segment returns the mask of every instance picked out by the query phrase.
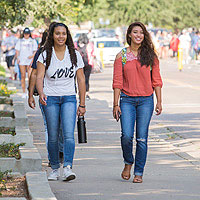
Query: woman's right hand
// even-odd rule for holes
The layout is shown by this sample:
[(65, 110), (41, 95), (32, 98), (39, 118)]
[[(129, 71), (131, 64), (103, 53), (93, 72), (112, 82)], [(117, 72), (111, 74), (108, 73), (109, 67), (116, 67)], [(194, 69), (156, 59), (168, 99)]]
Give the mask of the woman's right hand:
[(12, 63), (13, 67), (15, 64), (15, 58), (13, 58)]
[(119, 121), (120, 116), (121, 114), (121, 110), (119, 106), (114, 106), (113, 109), (113, 117), (117, 120), (115, 121)]
[(46, 102), (47, 98), (45, 94), (43, 93), (39, 96), (39, 100), (41, 104), (46, 106), (48, 104)]

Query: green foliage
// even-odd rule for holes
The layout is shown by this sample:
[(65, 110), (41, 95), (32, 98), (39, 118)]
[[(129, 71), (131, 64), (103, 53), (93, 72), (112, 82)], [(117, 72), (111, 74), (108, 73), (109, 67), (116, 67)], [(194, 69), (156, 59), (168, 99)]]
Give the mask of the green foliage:
[(40, 26), (45, 24), (47, 27), (53, 21), (59, 21), (63, 22), (68, 23), (70, 22), (72, 17), (75, 15), (76, 9), (75, 9), (71, 6), (71, 2), (73, 1), (67, 0), (53, 0), (49, 1), (43, 0), (27, 0), (27, 2), (29, 13), (33, 18), (34, 21), (33, 22), (34, 26)]
[(7, 27), (11, 27), (15, 26), (19, 24), (23, 24), (25, 22), (27, 14), (26, 7), (26, 0), (0, 0), (0, 11), (1, 15), (0, 20), (0, 27), (7, 26)]
[(3, 172), (1, 170), (0, 173), (0, 197), (2, 195), (1, 191), (3, 190), (7, 190), (6, 185), (7, 179), (7, 175), (13, 171), (11, 170), (7, 170)]
[(0, 104), (4, 104), (13, 105), (13, 103), (12, 99), (6, 97), (4, 98), (0, 98)]
[(6, 111), (4, 111), (0, 110), (0, 117), (10, 117), (14, 118), (14, 112)]
[(0, 83), (0, 96), (3, 96), (10, 97), (10, 94), (13, 94), (17, 92), (14, 90), (8, 90), (7, 85), (3, 83)]
[(103, 27), (99, 22), (99, 18), (103, 18), (104, 20), (109, 19), (110, 21), (110, 27), (114, 27), (118, 26), (127, 25), (135, 21), (140, 21), (145, 24), (152, 23), (156, 27), (174, 28), (195, 27), (200, 27), (200, 0), (190, 0), (192, 1), (184, 0), (158, 0), (112, 0), (97, 0), (94, 6), (87, 10), (87, 9), (83, 12), (88, 12), (83, 15), (88, 16), (84, 19), (92, 19), (95, 23), (95, 27)]
[(15, 157), (16, 159), (20, 159), (19, 147), (22, 146), (26, 145), (25, 144), (25, 143), (16, 144), (12, 143), (4, 143), (0, 145), (0, 157)]
[[(27, 16), (32, 20), (33, 20), (32, 25), (36, 27), (48, 25), (53, 21), (57, 20), (68, 24), (73, 22), (79, 25), (82, 22), (90, 20), (94, 22), (96, 28), (108, 26), (109, 27), (113, 27), (127, 25), (134, 21), (140, 21), (146, 24), (151, 23), (156, 27), (174, 28), (195, 27), (200, 27), (200, 0), (149, 0), (77, 0), (0, 0), (0, 11), (1, 15), (0, 22), (0, 26), (8, 25), (9, 26), (13, 26), (23, 24)], [(105, 20), (109, 19), (111, 25), (103, 25), (99, 23), (99, 18), (103, 18)]]
[(15, 129), (14, 128), (6, 127), (0, 127), (0, 135), (3, 134), (9, 134), (13, 136), (16, 135)]

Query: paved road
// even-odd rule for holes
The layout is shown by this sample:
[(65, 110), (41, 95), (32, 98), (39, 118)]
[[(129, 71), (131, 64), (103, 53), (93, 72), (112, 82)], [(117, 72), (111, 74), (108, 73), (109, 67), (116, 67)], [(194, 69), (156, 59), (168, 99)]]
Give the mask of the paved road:
[[(164, 82), (163, 95), (164, 110), (161, 117), (154, 116), (151, 125), (151, 131), (149, 141), (149, 149), (147, 165), (146, 165), (143, 184), (133, 184), (131, 179), (128, 181), (124, 181), (119, 177), (123, 166), (120, 144), (120, 129), (119, 124), (112, 119), (112, 92), (111, 88), (112, 80), (112, 67), (107, 67), (101, 74), (92, 74), (91, 79), (91, 100), (87, 101), (87, 113), (86, 117), (87, 121), (88, 140), (88, 144), (77, 144), (74, 162), (74, 170), (77, 174), (77, 178), (74, 182), (64, 183), (62, 181), (50, 182), (51, 189), (59, 200), (120, 200), (125, 199), (154, 200), (158, 199), (167, 200), (200, 200), (200, 189), (199, 182), (200, 178), (199, 167), (199, 157), (200, 153), (199, 130), (200, 97), (199, 93), (200, 83), (199, 77), (200, 71), (200, 66), (186, 66), (182, 72), (178, 72), (175, 61), (161, 61), (161, 70)], [(44, 129), (41, 115), (38, 108), (34, 111), (27, 107), (27, 114), (29, 118), (29, 127), (34, 136), (34, 142), (40, 152), (43, 159), (43, 170), (49, 171), (47, 164), (47, 157), (44, 139)]]

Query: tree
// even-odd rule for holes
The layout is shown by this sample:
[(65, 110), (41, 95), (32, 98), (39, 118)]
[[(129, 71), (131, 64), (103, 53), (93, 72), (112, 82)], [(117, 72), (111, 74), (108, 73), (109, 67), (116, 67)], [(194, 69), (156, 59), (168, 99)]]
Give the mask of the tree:
[(175, 28), (175, 27), (179, 28), (195, 26), (196, 27), (200, 26), (200, 1), (198, 0), (164, 0), (120, 0), (97, 0), (94, 6), (89, 10), (87, 14), (90, 18), (94, 20), (96, 27), (102, 27), (99, 23), (99, 18), (103, 18), (104, 20), (109, 19), (110, 21), (110, 27), (114, 27), (118, 26), (127, 25), (134, 21), (140, 21), (147, 25), (150, 21), (155, 27)]
[(47, 26), (53, 21), (69, 22), (71, 17), (75, 14), (75, 13), (74, 9), (73, 9), (70, 4), (72, 2), (68, 0), (53, 0), (49, 1), (43, 0), (27, 0), (27, 6), (29, 11), (29, 15), (32, 16), (33, 22), (33, 24), (35, 27), (42, 26), (46, 25)]
[(77, 24), (82, 20), (85, 19), (84, 16), (84, 8), (91, 5), (96, 1), (94, 0), (75, 0), (77, 1), (71, 0), (53, 0), (49, 1), (45, 0), (27, 0), (28, 5), (28, 9), (30, 10), (29, 14), (32, 15), (33, 21), (34, 26), (38, 26), (46, 24), (48, 26), (51, 22), (56, 20), (59, 21), (66, 23), (73, 22)]
[(15, 26), (19, 24), (23, 24), (25, 22), (27, 14), (26, 7), (26, 5), (25, 0), (0, 0), (0, 11), (1, 15), (0, 20), (0, 27), (7, 26), (7, 27), (11, 27)]

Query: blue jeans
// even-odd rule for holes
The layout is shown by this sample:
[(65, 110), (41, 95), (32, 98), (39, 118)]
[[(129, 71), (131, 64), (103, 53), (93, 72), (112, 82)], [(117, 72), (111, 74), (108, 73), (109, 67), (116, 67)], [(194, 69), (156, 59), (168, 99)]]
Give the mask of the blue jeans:
[(19, 67), (18, 63), (17, 65), (17, 60), (15, 60), (14, 70), (16, 74), (17, 72), (17, 79), (18, 77), (20, 81), (21, 79), (21, 73)]
[(141, 176), (143, 175), (144, 167), (146, 162), (147, 152), (147, 147), (148, 133), (149, 125), (153, 112), (154, 107), (153, 94), (150, 96), (146, 96), (132, 97), (127, 95), (122, 92), (120, 96), (120, 101), (121, 115), (120, 119), (121, 125), (121, 133), (122, 131), (121, 140), (121, 144), (123, 153), (124, 163), (127, 164), (131, 165), (134, 163), (133, 152), (133, 147), (134, 129), (136, 123), (136, 146), (135, 161), (134, 174), (137, 175)]
[(47, 105), (43, 107), (46, 119), (47, 124), (48, 136), (48, 148), (50, 159), (51, 168), (53, 169), (57, 169), (60, 167), (59, 158), (59, 148), (58, 146), (59, 128), (61, 122), (64, 144), (64, 152), (63, 150), (64, 158), (64, 162), (63, 166), (65, 167), (68, 165), (72, 166), (75, 149), (74, 131), (75, 127), (76, 115), (76, 103), (77, 103), (75, 94), (71, 96), (47, 96), (47, 102), (46, 100)]
[[(39, 107), (40, 107), (43, 118), (45, 130), (45, 141), (47, 149), (47, 152), (48, 150), (48, 135), (47, 124), (44, 112), (44, 108), (42, 107), (44, 107), (39, 101)], [(59, 132), (59, 139), (58, 144), (59, 148), (59, 152), (63, 152), (63, 138), (62, 129), (60, 125)], [(48, 154), (48, 159), (50, 162), (50, 157), (48, 152)]]

